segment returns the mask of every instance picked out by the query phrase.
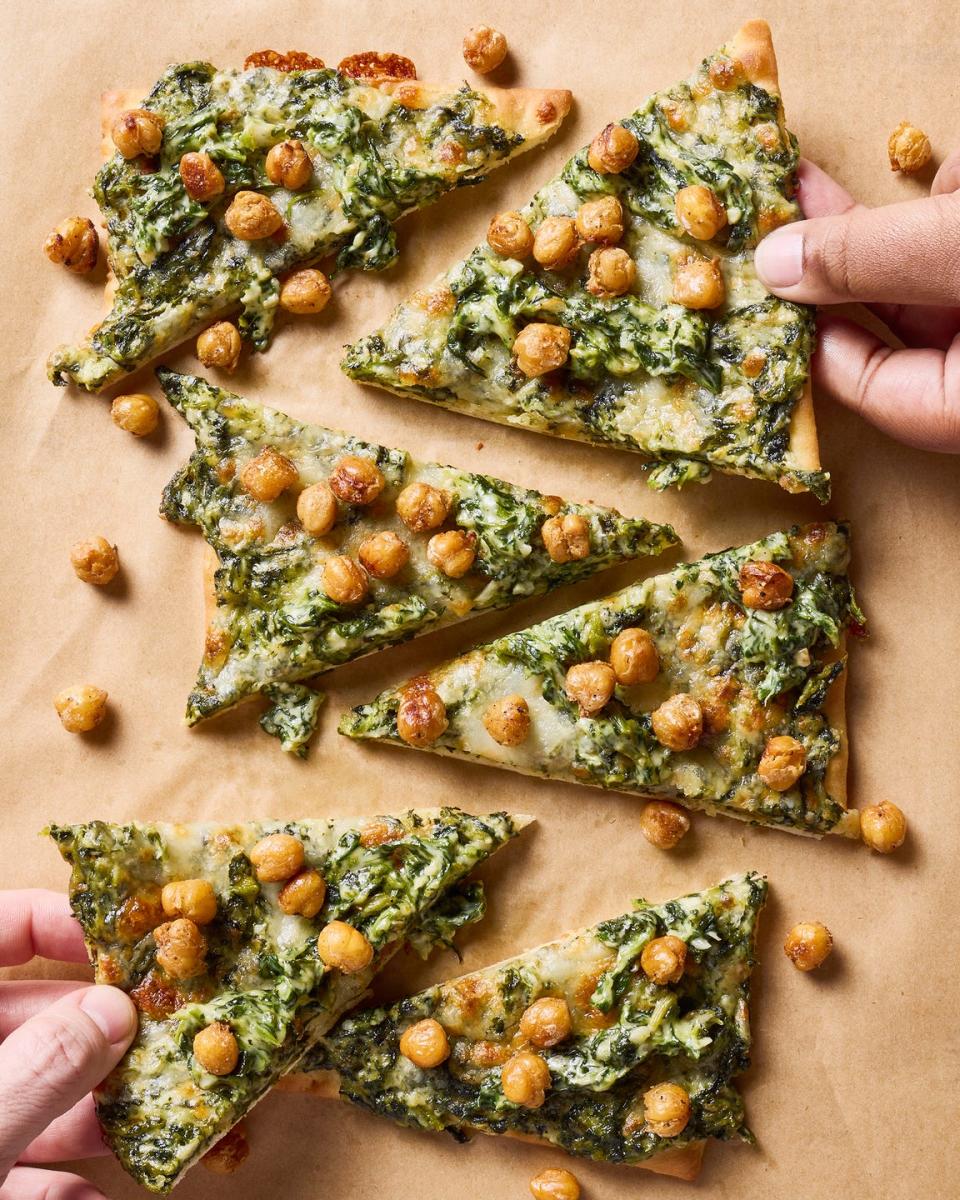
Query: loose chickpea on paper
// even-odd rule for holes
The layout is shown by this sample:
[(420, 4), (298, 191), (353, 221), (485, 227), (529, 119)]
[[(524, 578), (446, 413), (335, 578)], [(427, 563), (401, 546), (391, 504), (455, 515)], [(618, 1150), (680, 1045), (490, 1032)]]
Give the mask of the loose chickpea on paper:
[(172, 918), (188, 918), (198, 925), (210, 924), (217, 914), (217, 899), (213, 888), (209, 881), (202, 879), (188, 879), (166, 883), (161, 892), (161, 903), (165, 916)]
[(560, 564), (582, 560), (589, 556), (591, 546), (590, 539), (590, 528), (586, 519), (580, 514), (570, 513), (549, 518), (541, 526), (541, 537), (552, 561)]
[(512, 348), (519, 370), (529, 378), (534, 378), (558, 369), (566, 363), (569, 356), (571, 333), (566, 327), (535, 322), (526, 326), (516, 337)]
[(407, 485), (397, 498), (396, 507), (397, 514), (411, 532), (424, 532), (438, 528), (447, 518), (450, 509), (451, 499), (448, 493), (429, 484), (418, 482)]
[(150, 436), (156, 429), (159, 422), (159, 405), (151, 396), (141, 393), (116, 396), (111, 405), (111, 417), (116, 426), (138, 437)]
[(366, 968), (373, 960), (374, 948), (362, 932), (342, 921), (333, 921), (324, 927), (318, 936), (316, 947), (318, 956), (324, 964), (345, 974), (354, 974)]
[(437, 740), (448, 727), (444, 702), (433, 686), (425, 681), (421, 681), (405, 689), (401, 697), (397, 713), (397, 727), (399, 738), (416, 748), (426, 746)]
[(250, 1152), (249, 1142), (246, 1137), (245, 1125), (241, 1122), (236, 1125), (207, 1152), (201, 1158), (201, 1164), (212, 1173), (221, 1175), (230, 1174), (239, 1168), (248, 1157)]
[(501, 1085), (506, 1099), (513, 1103), (532, 1109), (540, 1108), (545, 1101), (546, 1093), (551, 1083), (550, 1073), (546, 1063), (540, 1056), (530, 1051), (521, 1051), (509, 1058), (501, 1070)]
[(297, 190), (305, 186), (313, 175), (313, 163), (301, 141), (294, 139), (284, 141), (273, 146), (267, 154), (265, 162), (265, 171), (270, 182), (289, 190)]
[(229, 232), (240, 240), (251, 241), (260, 240), (271, 236), (279, 231), (284, 225), (283, 217), (267, 197), (259, 193), (245, 190), (236, 193), (223, 217)]
[(614, 692), (616, 681), (614, 670), (608, 663), (594, 661), (572, 665), (566, 673), (564, 687), (567, 698), (578, 704), (581, 716), (593, 716), (600, 712), (610, 700)]
[(503, 33), (487, 25), (480, 25), (470, 29), (464, 39), (462, 49), (464, 60), (472, 69), (481, 74), (486, 74), (494, 70), (502, 64), (508, 52), (508, 43)]
[(426, 1018), (408, 1027), (401, 1036), (399, 1044), (400, 1053), (415, 1065), (423, 1069), (431, 1069), (441, 1064), (449, 1057), (450, 1047), (446, 1033), (441, 1024), (432, 1018)]
[(427, 558), (431, 564), (449, 578), (461, 578), (471, 570), (476, 559), (476, 538), (473, 533), (460, 530), (451, 530), (433, 535), (427, 545)]
[(703, 732), (702, 710), (694, 697), (686, 693), (678, 693), (665, 700), (651, 715), (651, 722), (654, 734), (659, 742), (672, 751), (679, 752), (692, 749), (698, 744)]
[(153, 934), (156, 945), (156, 962), (173, 978), (181, 980), (193, 978), (205, 971), (205, 959), (207, 951), (207, 942), (195, 922), (187, 918), (179, 918), (154, 928)]
[(565, 1040), (572, 1033), (572, 1022), (569, 1006), (563, 997), (541, 997), (526, 1008), (521, 1017), (519, 1027), (521, 1036), (539, 1048), (550, 1048)]
[(58, 693), (54, 700), (54, 705), (63, 726), (68, 732), (81, 733), (90, 732), (101, 724), (105, 716), (108, 696), (107, 692), (92, 685), (77, 685), (65, 689)]
[(534, 242), (534, 235), (527, 222), (519, 211), (512, 210), (499, 213), (492, 218), (488, 227), (487, 242), (498, 254), (520, 260), (526, 259), (533, 252)]
[(209, 152), (186, 152), (180, 159), (178, 168), (181, 180), (188, 195), (197, 202), (206, 202), (222, 194), (225, 189), (224, 177)]
[(241, 336), (236, 326), (230, 321), (219, 321), (199, 334), (196, 343), (196, 353), (199, 360), (204, 366), (218, 368), (232, 374), (238, 363), (242, 348)]
[(96, 264), (99, 251), (99, 237), (93, 222), (86, 218), (70, 217), (58, 225), (45, 240), (44, 251), (51, 262), (65, 267), (76, 274), (85, 274), (92, 270)]
[(165, 118), (161, 115), (141, 108), (124, 111), (116, 118), (111, 131), (112, 139), (117, 149), (125, 159), (132, 159), (141, 155), (152, 157), (156, 155), (161, 148)]
[(674, 848), (688, 832), (691, 824), (689, 816), (680, 806), (668, 801), (654, 800), (646, 804), (641, 814), (640, 821), (641, 832), (648, 842), (657, 848), (667, 850)]
[(485, 710), (482, 719), (485, 729), (492, 739), (501, 745), (514, 747), (523, 743), (529, 735), (531, 727), (530, 710), (526, 700), (518, 694), (512, 694), (492, 702)]
[(588, 276), (586, 287), (589, 292), (599, 298), (611, 298), (626, 294), (635, 284), (637, 272), (636, 263), (629, 253), (620, 247), (601, 247), (592, 253), (588, 261)]
[(798, 970), (805, 972), (816, 969), (826, 960), (833, 948), (833, 938), (828, 928), (820, 922), (800, 922), (790, 930), (784, 943), (784, 952)]
[(303, 844), (299, 839), (290, 834), (279, 832), (262, 837), (253, 847), (248, 855), (259, 882), (279, 882), (288, 880), (304, 866), (305, 857)]
[(651, 1131), (658, 1137), (667, 1138), (678, 1136), (686, 1127), (690, 1119), (691, 1107), (689, 1095), (681, 1086), (670, 1083), (663, 1083), (648, 1090), (644, 1095), (644, 1117)]
[(75, 543), (70, 552), (70, 559), (74, 572), (81, 581), (98, 586), (106, 586), (115, 578), (120, 568), (118, 553), (115, 545), (111, 545), (105, 538), (99, 536), (91, 539), (85, 539)]
[(290, 274), (282, 283), (279, 296), (279, 304), (283, 309), (296, 315), (315, 315), (325, 309), (332, 295), (332, 288), (326, 275), (320, 270), (313, 268), (306, 268)]
[(570, 1171), (560, 1168), (545, 1168), (530, 1180), (530, 1191), (535, 1200), (579, 1200), (581, 1193), (580, 1185), (576, 1178)]
[(672, 934), (650, 940), (644, 948), (641, 955), (641, 967), (649, 979), (656, 984), (662, 986), (678, 982), (683, 976), (686, 964), (687, 952), (686, 942)]
[(907, 831), (907, 824), (905, 816), (900, 808), (891, 801), (884, 800), (880, 804), (865, 807), (860, 812), (860, 828), (862, 840), (872, 849), (883, 854), (890, 853), (899, 848), (904, 842)]
[(233, 1032), (226, 1022), (216, 1021), (198, 1031), (193, 1040), (192, 1047), (193, 1053), (203, 1069), (216, 1076), (224, 1076), (233, 1072), (239, 1062), (239, 1045)]
[(888, 153), (891, 171), (907, 174), (915, 173), (927, 165), (932, 156), (932, 148), (928, 137), (923, 131), (905, 121), (901, 121), (888, 138)]

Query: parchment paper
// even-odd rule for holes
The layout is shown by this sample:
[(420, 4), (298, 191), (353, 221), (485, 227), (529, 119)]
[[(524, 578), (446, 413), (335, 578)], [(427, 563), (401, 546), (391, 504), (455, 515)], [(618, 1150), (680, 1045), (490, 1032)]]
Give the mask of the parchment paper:
[[(567, 1161), (559, 1152), (483, 1137), (463, 1148), (444, 1136), (410, 1132), (341, 1104), (274, 1094), (251, 1117), (252, 1158), (229, 1180), (195, 1169), (177, 1196), (247, 1199), (283, 1192), (285, 1200), (517, 1199), (543, 1166), (572, 1165), (589, 1199), (635, 1196), (812, 1200), (958, 1195), (956, 863), (960, 854), (958, 785), (958, 460), (904, 450), (822, 396), (817, 404), (825, 465), (835, 473), (831, 513), (855, 521), (855, 574), (873, 636), (851, 650), (849, 699), (854, 804), (894, 798), (909, 814), (910, 842), (891, 860), (838, 840), (819, 844), (702, 817), (680, 850), (664, 855), (643, 841), (634, 800), (338, 738), (334, 718), (346, 706), (473, 643), (673, 564), (675, 554), (381, 654), (326, 677), (331, 700), (309, 761), (294, 761), (256, 728), (256, 704), (193, 733), (180, 720), (201, 647), (200, 534), (167, 526), (156, 515), (161, 488), (191, 448), (185, 426), (166, 409), (160, 434), (140, 443), (111, 425), (108, 400), (53, 389), (43, 374), (47, 352), (91, 325), (101, 313), (101, 280), (77, 279), (46, 262), (40, 248), (49, 228), (71, 213), (97, 215), (87, 191), (98, 164), (98, 94), (115, 85), (150, 85), (169, 62), (203, 58), (228, 66), (256, 48), (305, 49), (332, 62), (369, 47), (409, 54), (425, 79), (464, 79), (459, 41), (469, 24), (485, 20), (505, 30), (514, 54), (493, 82), (572, 87), (576, 109), (550, 146), (402, 224), (400, 266), (383, 276), (344, 275), (322, 317), (281, 319), (271, 352), (245, 359), (230, 383), (237, 391), (290, 412), (433, 458), (674, 523), (691, 557), (821, 514), (816, 502), (755, 482), (717, 476), (710, 485), (659, 497), (645, 488), (634, 457), (500, 428), (355, 385), (336, 369), (343, 344), (377, 325), (400, 299), (478, 242), (493, 211), (518, 205), (603, 124), (630, 111), (652, 90), (676, 81), (749, 17), (766, 16), (773, 28), (789, 121), (804, 149), (869, 204), (918, 195), (930, 181), (895, 178), (886, 167), (886, 135), (904, 117), (922, 125), (941, 157), (957, 139), (959, 28), (949, 4), (854, 0), (843, 3), (540, 3), (373, 0), (215, 4), (53, 1), (7, 6), (2, 44), (5, 405), (2, 436), (6, 606), (0, 712), (5, 778), (0, 883), (66, 888), (67, 868), (36, 832), (47, 820), (232, 818), (363, 813), (452, 802), (480, 811), (504, 807), (536, 814), (539, 824), (488, 867), (490, 915), (461, 941), (467, 970), (626, 909), (632, 897), (669, 898), (749, 867), (767, 872), (772, 885), (756, 977), (754, 1066), (743, 1082), (759, 1147), (712, 1145), (698, 1186), (661, 1179), (646, 1172)], [(89, 738), (63, 733), (50, 702), (57, 689), (84, 680), (109, 689), (113, 717)], [(838, 947), (828, 966), (810, 978), (793, 971), (780, 949), (787, 928), (798, 919), (823, 919)], [(80, 584), (67, 561), (72, 542), (99, 533), (119, 544), (123, 581), (104, 591)], [(390, 998), (461, 969), (449, 953), (428, 964), (406, 957), (381, 979), (380, 994)], [(112, 1198), (143, 1195), (109, 1158), (82, 1167)], [(179, 370), (199, 370), (189, 347), (167, 359)], [(148, 372), (117, 389), (159, 391)], [(38, 961), (20, 973), (61, 971)]]

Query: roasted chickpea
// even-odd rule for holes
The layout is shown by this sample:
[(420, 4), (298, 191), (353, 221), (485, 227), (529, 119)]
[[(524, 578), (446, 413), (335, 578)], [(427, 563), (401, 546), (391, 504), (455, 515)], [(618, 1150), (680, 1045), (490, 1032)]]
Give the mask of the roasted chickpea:
[(474, 534), (457, 529), (438, 533), (431, 537), (427, 545), (427, 558), (432, 565), (450, 578), (461, 578), (471, 570), (476, 558), (476, 539)]
[(666, 699), (651, 715), (651, 722), (655, 736), (660, 743), (669, 749), (676, 752), (689, 750), (696, 746), (703, 732), (702, 713), (700, 706), (696, 699), (687, 693), (678, 693)]
[(905, 840), (907, 829), (906, 819), (901, 809), (892, 802), (885, 800), (879, 804), (865, 807), (860, 812), (860, 826), (862, 840), (872, 849), (880, 853), (890, 853), (900, 847)]
[(119, 560), (116, 546), (112, 545), (100, 536), (90, 539), (85, 539), (74, 544), (70, 552), (70, 560), (76, 576), (83, 581), (98, 586), (105, 586), (113, 580), (119, 571)]
[(369, 578), (363, 567), (346, 555), (334, 555), (324, 561), (322, 569), (322, 586), (326, 595), (337, 604), (348, 606), (358, 605), (367, 598), (369, 591)]
[(648, 1090), (643, 1096), (644, 1110), (644, 1117), (651, 1131), (658, 1137), (666, 1138), (678, 1136), (686, 1127), (690, 1118), (691, 1108), (689, 1095), (681, 1086), (670, 1083), (663, 1083)]
[(74, 273), (81, 274), (88, 273), (96, 265), (99, 249), (99, 238), (95, 227), (90, 219), (78, 217), (70, 217), (58, 225), (45, 241), (43, 250), (51, 262), (65, 266)]
[(895, 172), (912, 173), (919, 171), (930, 161), (932, 150), (929, 139), (923, 131), (903, 120), (891, 134), (888, 140), (888, 152), (891, 170)]
[(567, 697), (579, 705), (581, 716), (592, 716), (601, 711), (612, 697), (616, 682), (614, 670), (608, 663), (596, 661), (572, 665), (566, 673), (564, 686)]
[(588, 162), (591, 169), (602, 174), (619, 174), (632, 164), (639, 152), (639, 143), (633, 132), (620, 124), (608, 124), (591, 142), (588, 153)]
[(441, 1024), (434, 1019), (426, 1018), (408, 1027), (401, 1036), (399, 1044), (400, 1053), (415, 1065), (424, 1069), (430, 1069), (438, 1066), (449, 1057), (450, 1048), (447, 1036)]
[(529, 735), (531, 726), (530, 710), (526, 700), (518, 694), (512, 694), (491, 703), (486, 709), (482, 718), (485, 729), (492, 739), (502, 746), (517, 746), (523, 743)]
[(299, 478), (299, 473), (292, 461), (271, 446), (266, 446), (241, 469), (239, 478), (242, 486), (257, 501), (268, 503), (274, 501), (286, 490), (296, 484)]
[(566, 327), (541, 323), (530, 323), (518, 334), (513, 344), (512, 350), (522, 373), (530, 378), (538, 377), (563, 366), (568, 359), (571, 339), (570, 331)]
[(534, 236), (528, 224), (520, 212), (513, 210), (498, 213), (492, 218), (488, 227), (487, 242), (498, 254), (520, 260), (526, 259), (533, 252)]
[(583, 203), (578, 209), (575, 220), (577, 232), (583, 241), (611, 245), (622, 239), (624, 228), (623, 207), (615, 196), (605, 195)]
[(798, 970), (805, 972), (813, 970), (824, 962), (833, 949), (833, 938), (828, 928), (820, 922), (801, 922), (794, 926), (789, 932), (784, 943), (784, 952)]
[(248, 241), (258, 240), (269, 237), (278, 232), (284, 225), (283, 217), (267, 197), (259, 193), (247, 190), (243, 190), (236, 193), (225, 213), (224, 220), (229, 232), (238, 239)]
[(708, 187), (699, 184), (683, 187), (677, 192), (675, 198), (675, 212), (677, 221), (687, 234), (700, 241), (710, 241), (727, 224), (726, 211), (716, 194)]
[(301, 141), (295, 139), (284, 141), (273, 146), (267, 154), (265, 162), (265, 171), (271, 183), (289, 190), (297, 190), (305, 186), (313, 175), (313, 163)]
[(204, 1070), (216, 1076), (224, 1076), (230, 1074), (236, 1067), (239, 1060), (239, 1046), (236, 1038), (228, 1023), (221, 1021), (216, 1021), (198, 1031), (194, 1037), (192, 1047), (194, 1055)]
[(362, 932), (342, 921), (332, 921), (323, 928), (318, 936), (316, 946), (318, 956), (324, 964), (345, 974), (355, 974), (365, 969), (373, 960), (374, 948)]
[(107, 692), (92, 685), (76, 685), (65, 689), (58, 693), (54, 699), (54, 705), (63, 726), (69, 732), (82, 733), (89, 732), (99, 726), (105, 716), (108, 696)]
[(580, 514), (570, 513), (564, 515), (551, 517), (544, 522), (541, 528), (541, 536), (550, 558), (553, 562), (562, 563), (581, 560), (589, 556), (590, 550), (590, 528), (586, 519)]
[(723, 55), (715, 57), (708, 69), (709, 80), (718, 91), (730, 91), (743, 78), (743, 66), (740, 61)]
[(575, 1176), (566, 1169), (556, 1168), (547, 1168), (537, 1174), (530, 1182), (530, 1191), (535, 1200), (579, 1200), (581, 1193), (580, 1186)]
[(501, 1083), (504, 1095), (509, 1102), (533, 1109), (541, 1107), (545, 1100), (545, 1094), (551, 1083), (549, 1070), (545, 1061), (538, 1055), (530, 1051), (520, 1051), (507, 1060), (501, 1069)]
[(759, 123), (753, 127), (753, 134), (760, 148), (771, 155), (781, 148), (782, 144), (779, 128), (775, 121)]
[(213, 888), (207, 880), (196, 878), (167, 883), (161, 890), (161, 902), (164, 914), (171, 918), (188, 918), (198, 926), (208, 924), (214, 919), (217, 913), (217, 899)]
[(449, 494), (442, 490), (426, 483), (416, 482), (405, 487), (397, 498), (396, 507), (397, 514), (406, 526), (413, 532), (423, 532), (437, 528), (447, 519), (451, 501)]
[(203, 1156), (200, 1161), (204, 1167), (212, 1173), (224, 1175), (230, 1174), (239, 1168), (250, 1154), (250, 1148), (245, 1133), (245, 1127), (242, 1122), (236, 1125), (208, 1151)]
[(761, 778), (768, 787), (775, 791), (782, 792), (791, 789), (803, 774), (806, 767), (806, 751), (802, 743), (792, 737), (783, 735), (770, 738), (766, 744), (757, 769)]
[(673, 301), (693, 310), (710, 309), (717, 307), (725, 301), (725, 284), (718, 259), (706, 259), (694, 253), (681, 259), (677, 264), (674, 272), (672, 292)]
[(419, 681), (402, 693), (397, 714), (397, 728), (399, 737), (408, 744), (418, 747), (423, 747), (436, 741), (448, 727), (445, 705), (436, 690), (427, 681)]
[(576, 255), (581, 245), (573, 218), (562, 216), (547, 216), (534, 233), (533, 252), (534, 259), (547, 269), (557, 270), (569, 264)]
[(690, 829), (690, 818), (680, 806), (668, 801), (654, 800), (646, 804), (641, 814), (640, 823), (641, 831), (646, 840), (657, 848), (666, 850), (674, 848)]
[(277, 832), (263, 837), (254, 845), (249, 854), (250, 861), (260, 882), (280, 882), (288, 880), (303, 868), (305, 859), (303, 843), (291, 834)]
[(279, 305), (287, 311), (297, 315), (312, 315), (321, 312), (327, 305), (333, 293), (327, 277), (322, 271), (314, 268), (305, 268), (294, 272), (285, 279), (281, 286), (279, 298)]
[(386, 482), (383, 474), (374, 461), (369, 458), (356, 455), (345, 455), (337, 461), (329, 480), (329, 485), (335, 496), (346, 504), (358, 506), (366, 506), (372, 504), (382, 492)]
[(745, 354), (741, 361), (741, 371), (746, 378), (757, 378), (761, 373), (767, 361), (767, 355), (766, 351), (758, 347), (754, 347)]
[(146, 394), (137, 393), (114, 397), (111, 407), (111, 418), (118, 427), (138, 437), (148, 436), (155, 431), (159, 422), (159, 406), (153, 398)]
[(187, 918), (179, 918), (156, 927), (153, 931), (156, 947), (156, 963), (171, 977), (177, 979), (187, 979), (196, 977), (204, 971), (207, 942), (195, 922)]
[(627, 686), (651, 682), (657, 677), (660, 667), (659, 657), (656, 645), (651, 635), (644, 629), (637, 627), (630, 627), (621, 631), (613, 640), (610, 650), (610, 662), (618, 683)]
[(312, 536), (322, 536), (329, 532), (335, 525), (338, 513), (337, 502), (327, 482), (320, 482), (311, 485), (303, 490), (297, 498), (297, 515), (305, 531)]
[(220, 321), (201, 332), (196, 341), (196, 353), (199, 360), (204, 366), (222, 369), (229, 373), (233, 372), (240, 358), (242, 343), (239, 331), (235, 325), (228, 321)]
[(125, 159), (132, 159), (140, 155), (155, 156), (161, 148), (165, 118), (159, 114), (143, 109), (133, 109), (122, 112), (114, 122), (111, 132), (112, 139), (117, 149)]
[(368, 573), (379, 579), (392, 578), (402, 570), (409, 560), (409, 551), (407, 546), (399, 536), (391, 531), (382, 531), (367, 537), (358, 547), (358, 557), (361, 564)]
[(686, 966), (687, 950), (686, 943), (681, 939), (673, 935), (666, 935), (652, 939), (646, 944), (641, 955), (641, 966), (644, 972), (651, 981), (660, 986), (676, 983), (682, 978)]
[(210, 154), (206, 152), (188, 152), (181, 157), (179, 164), (179, 173), (185, 189), (189, 196), (197, 202), (206, 202), (222, 194), (225, 189), (225, 179)]
[(569, 1006), (563, 997), (541, 997), (526, 1008), (521, 1017), (519, 1026), (521, 1035), (539, 1048), (550, 1048), (570, 1036), (572, 1029), (572, 1022)]
[(617, 247), (603, 247), (591, 253), (588, 263), (588, 277), (585, 288), (592, 294), (602, 299), (626, 294), (632, 287), (636, 279), (636, 265), (634, 259), (624, 249)]
[(508, 48), (505, 36), (499, 31), (487, 25), (480, 25), (470, 29), (464, 39), (462, 49), (463, 57), (468, 66), (480, 74), (487, 74), (501, 65), (506, 56)]
[(739, 570), (739, 586), (744, 607), (771, 611), (781, 609), (791, 601), (794, 584), (793, 576), (775, 563), (757, 560), (744, 563)]
[(304, 868), (287, 881), (278, 894), (278, 903), (281, 910), (289, 915), (297, 914), (309, 919), (314, 918), (322, 908), (326, 895), (325, 881), (318, 871), (313, 868)]

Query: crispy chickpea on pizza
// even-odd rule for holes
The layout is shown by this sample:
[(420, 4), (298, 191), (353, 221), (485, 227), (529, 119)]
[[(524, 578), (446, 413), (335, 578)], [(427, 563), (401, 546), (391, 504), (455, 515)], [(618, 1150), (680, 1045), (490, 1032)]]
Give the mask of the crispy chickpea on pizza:
[[(96, 1112), (107, 1143), (133, 1178), (153, 1192), (167, 1192), (197, 1160), (221, 1174), (240, 1166), (249, 1149), (236, 1123), (361, 996), (394, 952), (410, 937), (426, 955), (435, 944), (449, 945), (457, 930), (483, 916), (482, 884), (464, 881), (473, 868), (522, 830), (530, 819), (496, 812), (477, 817), (446, 807), (375, 818), (214, 824), (110, 824), (99, 821), (47, 830), (72, 868), (71, 898), (99, 982), (124, 988), (139, 1009), (139, 1029), (126, 1055), (95, 1091)], [(423, 1067), (444, 1061), (444, 1030), (430, 1025), (408, 1036), (406, 1048)], [(364, 837), (375, 824), (389, 831), (385, 840)]]

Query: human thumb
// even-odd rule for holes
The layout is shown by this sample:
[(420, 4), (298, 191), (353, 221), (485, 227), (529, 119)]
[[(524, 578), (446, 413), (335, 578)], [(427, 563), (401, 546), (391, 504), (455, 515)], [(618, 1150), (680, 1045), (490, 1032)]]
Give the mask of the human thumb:
[(110, 986), (95, 986), (71, 992), (15, 1029), (0, 1046), (0, 1181), (16, 1160), (19, 1154), (55, 1118), (68, 1110), (106, 1076), (123, 1055), (137, 1030), (137, 1010), (124, 992)]
[(870, 209), (856, 206), (839, 215), (823, 216), (785, 226), (769, 234), (756, 248), (755, 265), (760, 281), (771, 291), (786, 299), (807, 303), (830, 304), (854, 301), (957, 306), (960, 302), (960, 194), (953, 193)]

